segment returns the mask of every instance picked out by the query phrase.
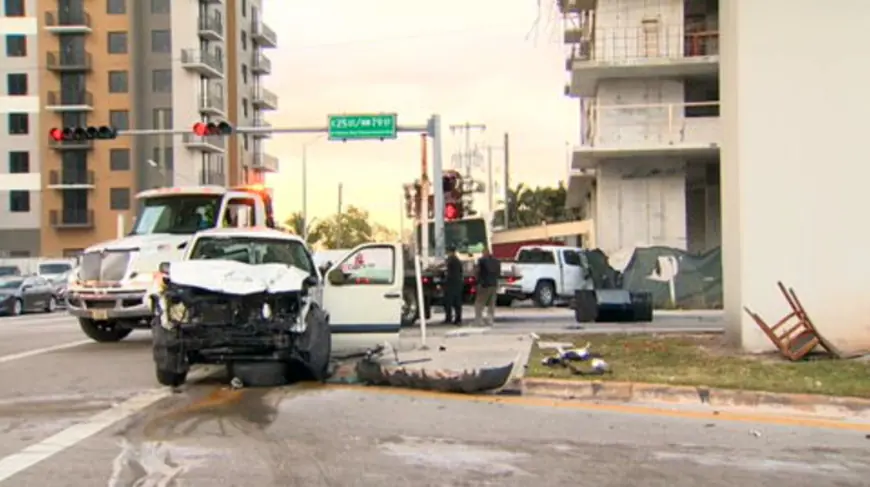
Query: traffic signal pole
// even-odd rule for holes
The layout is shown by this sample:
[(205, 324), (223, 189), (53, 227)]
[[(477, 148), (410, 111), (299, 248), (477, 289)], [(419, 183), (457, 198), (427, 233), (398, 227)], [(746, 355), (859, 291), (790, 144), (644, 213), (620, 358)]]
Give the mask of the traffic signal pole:
[[(396, 133), (422, 133), (431, 138), (433, 181), (441, 182), (443, 174), (443, 139), (441, 117), (434, 113), (424, 125), (396, 125)], [(280, 134), (330, 134), (329, 126), (301, 126), (299, 127), (233, 127), (231, 135)], [(433, 184), (434, 206), (435, 257), (441, 257), (445, 256), (444, 223), (444, 205), (445, 201), (443, 188), (441, 184)], [(149, 136), (182, 135), (191, 133), (191, 129), (129, 129), (127, 130), (117, 130), (116, 135), (120, 137), (128, 136)], [(215, 135), (212, 137), (224, 137), (228, 135)]]

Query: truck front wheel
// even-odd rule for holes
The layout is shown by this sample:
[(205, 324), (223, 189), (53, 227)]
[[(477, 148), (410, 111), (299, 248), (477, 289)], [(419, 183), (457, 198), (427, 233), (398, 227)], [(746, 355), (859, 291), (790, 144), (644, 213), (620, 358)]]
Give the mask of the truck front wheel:
[(97, 321), (86, 318), (79, 318), (79, 323), (82, 330), (87, 336), (97, 342), (103, 343), (110, 342), (119, 342), (129, 335), (133, 329), (126, 327), (122, 327), (118, 321)]

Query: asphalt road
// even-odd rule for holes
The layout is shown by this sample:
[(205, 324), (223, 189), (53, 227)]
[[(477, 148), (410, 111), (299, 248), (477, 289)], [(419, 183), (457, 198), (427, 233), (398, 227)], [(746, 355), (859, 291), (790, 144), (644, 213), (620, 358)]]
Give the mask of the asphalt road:
[(118, 345), (84, 343), (73, 319), (57, 314), (0, 319), (0, 485), (5, 486), (262, 486), (387, 486), (532, 485), (661, 486), (733, 485), (848, 486), (870, 485), (870, 425), (833, 423), (830, 428), (812, 428), (797, 418), (785, 426), (760, 418), (740, 419), (712, 413), (706, 416), (678, 411), (561, 402), (519, 397), (445, 396), (424, 392), (331, 385), (300, 384), (274, 389), (227, 389), (221, 370), (202, 368), (189, 386), (177, 393), (155, 386), (147, 333), (137, 333)]

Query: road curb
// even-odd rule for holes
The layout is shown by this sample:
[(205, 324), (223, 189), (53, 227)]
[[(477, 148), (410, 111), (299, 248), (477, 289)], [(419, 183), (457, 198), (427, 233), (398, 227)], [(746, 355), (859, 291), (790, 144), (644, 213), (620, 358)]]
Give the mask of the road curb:
[(803, 394), (793, 394), (711, 388), (703, 386), (673, 386), (658, 384), (603, 381), (567, 380), (536, 378), (523, 378), (520, 387), (522, 395), (571, 400), (583, 400), (683, 404), (700, 404), (719, 407), (744, 407), (756, 408), (765, 407), (796, 410), (802, 413), (829, 414), (870, 417), (870, 399)]

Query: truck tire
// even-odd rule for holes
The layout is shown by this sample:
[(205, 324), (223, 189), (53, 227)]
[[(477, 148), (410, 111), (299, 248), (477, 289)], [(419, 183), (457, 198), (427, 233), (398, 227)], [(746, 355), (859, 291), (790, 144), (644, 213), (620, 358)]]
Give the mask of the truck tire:
[(97, 321), (86, 318), (79, 318), (78, 320), (82, 330), (88, 337), (97, 342), (104, 343), (118, 342), (122, 340), (132, 333), (132, 329), (120, 326), (119, 321)]
[[(306, 330), (295, 340), (296, 353), (308, 373), (304, 374), (295, 374), (296, 370), (291, 371), (291, 376), (301, 375), (316, 381), (324, 381), (329, 378), (331, 350), (331, 334), (329, 329), (328, 316), (319, 308), (312, 308), (306, 318)], [(297, 365), (295, 361), (287, 365), (291, 368)]]
[(548, 308), (554, 305), (555, 299), (555, 287), (552, 282), (546, 281), (539, 281), (536, 286), (535, 290), (532, 297), (536, 306), (542, 308)]
[(417, 299), (416, 290), (413, 288), (407, 286), (403, 288), (403, 301), (401, 321), (401, 327), (409, 327), (414, 325), (419, 316), (419, 312), (417, 304)]
[(174, 387), (178, 387), (182, 385), (186, 382), (187, 372), (179, 372), (157, 368), (156, 371), (156, 376), (158, 383), (164, 386)]

